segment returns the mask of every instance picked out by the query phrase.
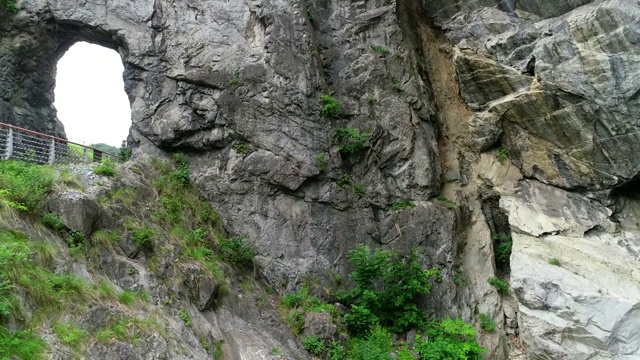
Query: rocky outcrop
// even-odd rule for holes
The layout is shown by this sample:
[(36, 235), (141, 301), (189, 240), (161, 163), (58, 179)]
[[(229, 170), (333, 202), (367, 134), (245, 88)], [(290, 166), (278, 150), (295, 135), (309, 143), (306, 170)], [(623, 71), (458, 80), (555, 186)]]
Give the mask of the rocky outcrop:
[[(631, 357), (635, 338), (624, 333), (635, 322), (637, 299), (633, 292), (621, 293), (614, 287), (630, 282), (635, 257), (634, 236), (640, 207), (632, 188), (640, 170), (638, 131), (640, 74), (640, 6), (633, 0), (509, 1), (480, 0), (444, 2), (440, 0), (368, 2), (278, 1), (224, 2), (213, 0), (175, 2), (164, 0), (89, 2), (80, 7), (67, 0), (43, 1), (22, 0), (19, 14), (0, 13), (0, 111), (3, 121), (61, 135), (52, 104), (55, 63), (74, 41), (85, 40), (117, 50), (123, 58), (125, 86), (132, 105), (131, 143), (137, 145), (137, 157), (179, 150), (189, 152), (194, 181), (219, 211), (230, 234), (247, 236), (257, 249), (260, 272), (271, 285), (281, 290), (295, 288), (304, 276), (323, 278), (328, 270), (346, 273), (346, 253), (358, 243), (406, 250), (417, 246), (424, 265), (440, 267), (444, 280), (435, 286), (428, 308), (439, 316), (460, 316), (470, 321), (477, 312), (509, 320), (498, 327), (520, 337), (531, 358)], [(502, 301), (485, 279), (497, 275), (491, 237), (512, 230), (513, 248), (510, 273), (518, 310)], [(505, 359), (509, 350), (504, 332), (481, 335), (490, 358)], [(365, 135), (361, 152), (344, 152), (336, 132), (350, 127)], [(337, 113), (324, 113), (320, 94), (331, 94), (340, 104)], [(198, 309), (206, 308), (208, 290), (189, 294)], [(399, 199), (416, 204), (396, 212), (390, 206)], [(50, 203), (51, 209), (65, 207), (64, 201), (76, 199), (70, 195)], [(241, 350), (257, 329), (231, 346)], [(613, 280), (606, 281), (587, 268), (599, 269)], [(559, 258), (560, 267), (549, 264), (547, 257)], [(594, 316), (599, 311), (612, 316)]]

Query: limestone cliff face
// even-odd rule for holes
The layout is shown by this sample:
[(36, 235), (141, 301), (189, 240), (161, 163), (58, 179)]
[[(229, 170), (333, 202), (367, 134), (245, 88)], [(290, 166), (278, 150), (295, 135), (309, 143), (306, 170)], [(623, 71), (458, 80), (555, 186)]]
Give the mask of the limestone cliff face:
[[(640, 339), (630, 331), (640, 322), (638, 281), (638, 211), (637, 194), (633, 181), (639, 172), (640, 64), (640, 6), (633, 0), (496, 2), (492, 0), (445, 2), (436, 0), (362, 1), (178, 1), (160, 0), (88, 2), (23, 0), (19, 14), (0, 14), (0, 109), (3, 121), (62, 135), (52, 108), (55, 64), (72, 43), (81, 39), (116, 49), (122, 56), (133, 119), (130, 141), (139, 145), (138, 153), (181, 150), (189, 153), (198, 187), (219, 212), (231, 234), (247, 235), (258, 249), (261, 272), (273, 286), (292, 289), (305, 275), (321, 278), (329, 271), (345, 272), (345, 253), (358, 243), (402, 249), (417, 247), (425, 265), (440, 267), (443, 277), (427, 307), (437, 316), (460, 316), (469, 321), (479, 312), (492, 314), (515, 342), (521, 341), (531, 359), (579, 358), (630, 359), (638, 355)], [(511, 270), (514, 301), (503, 301), (485, 280), (495, 275), (492, 235), (513, 231)], [(341, 155), (335, 131), (346, 126), (372, 135), (364, 151), (353, 156)], [(518, 346), (510, 347), (504, 331), (480, 337), (493, 359), (503, 359), (518, 352)], [(323, 116), (319, 95), (331, 93), (342, 104), (337, 117)], [(397, 200), (413, 201), (417, 206), (396, 212), (390, 206)], [(497, 148), (509, 156), (503, 165), (493, 155)], [(458, 273), (464, 273), (468, 287), (454, 284)], [(560, 258), (561, 267), (548, 264), (548, 258)], [(456, 204), (435, 200), (442, 193)]]

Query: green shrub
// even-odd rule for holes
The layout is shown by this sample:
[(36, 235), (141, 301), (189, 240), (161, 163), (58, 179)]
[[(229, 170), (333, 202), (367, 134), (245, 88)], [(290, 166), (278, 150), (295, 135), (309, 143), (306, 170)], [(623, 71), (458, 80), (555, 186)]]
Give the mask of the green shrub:
[(507, 283), (500, 279), (495, 277), (492, 277), (487, 280), (489, 284), (490, 284), (495, 287), (498, 293), (501, 294), (507, 294), (509, 289), (509, 285)]
[(340, 109), (341, 105), (338, 100), (334, 97), (330, 95), (326, 94), (322, 94), (320, 97), (320, 101), (322, 106), (322, 111), (321, 109), (322, 114), (328, 117), (334, 118), (338, 116)]
[(488, 314), (484, 313), (479, 314), (480, 326), (483, 330), (490, 332), (491, 332), (495, 330), (497, 326), (495, 322), (492, 317)]
[(365, 192), (363, 187), (359, 185), (353, 185), (352, 187), (355, 193), (360, 196), (363, 196)]
[(375, 44), (370, 46), (372, 50), (382, 53), (384, 55), (386, 55), (390, 53), (389, 49), (380, 45), (375, 45)]
[(187, 327), (191, 325), (192, 320), (190, 314), (185, 310), (183, 309), (179, 311), (179, 316)]
[(70, 231), (67, 235), (65, 239), (67, 243), (71, 248), (75, 247), (79, 247), (83, 245), (85, 240), (85, 236), (83, 232), (79, 231)]
[(94, 169), (94, 173), (98, 175), (109, 176), (113, 176), (116, 174), (116, 170), (115, 163), (108, 157), (104, 157), (99, 165), (97, 165)]
[(234, 150), (239, 153), (242, 154), (250, 154), (253, 150), (250, 144), (247, 143), (243, 141), (236, 141), (233, 146)]
[(391, 210), (394, 211), (398, 211), (402, 210), (406, 208), (411, 208), (415, 207), (415, 203), (411, 201), (396, 200), (391, 206)]
[(236, 237), (229, 239), (221, 239), (220, 244), (225, 260), (241, 269), (253, 269), (253, 260), (256, 253), (255, 249), (248, 243), (246, 237)]
[(325, 347), (324, 342), (317, 337), (318, 336), (306, 336), (302, 338), (302, 343), (305, 349), (311, 354), (317, 356), (321, 355), (325, 351)]
[(392, 353), (394, 349), (393, 342), (391, 335), (387, 330), (379, 326), (375, 326), (368, 335), (364, 339), (358, 338), (353, 339), (350, 344), (348, 353), (349, 359), (356, 360), (393, 360)]
[(55, 214), (51, 213), (47, 213), (42, 216), (42, 224), (54, 231), (59, 232), (65, 229), (66, 227), (64, 223), (60, 217)]
[(345, 322), (352, 333), (360, 336), (368, 325), (378, 322), (382, 326), (388, 328), (395, 333), (402, 333), (414, 328), (421, 328), (427, 321), (426, 313), (419, 308), (420, 297), (431, 292), (430, 278), (439, 276), (439, 271), (435, 269), (423, 269), (418, 262), (415, 251), (404, 257), (390, 251), (377, 249), (372, 252), (367, 246), (361, 245), (349, 252), (347, 256), (354, 270), (351, 274), (351, 280), (356, 283), (356, 289), (341, 295), (341, 300), (351, 306), (352, 313), (345, 315)]
[(16, 0), (0, 0), (0, 12), (6, 12), (17, 13), (22, 9), (17, 5)]
[(304, 315), (302, 310), (295, 309), (290, 311), (285, 314), (285, 320), (293, 333), (297, 335), (302, 333), (305, 326), (305, 322)]
[(499, 147), (496, 151), (496, 158), (500, 164), (504, 164), (505, 162), (508, 158), (508, 154), (505, 148), (501, 147)]
[(10, 359), (31, 360), (43, 359), (46, 347), (46, 343), (42, 340), (34, 335), (32, 331), (25, 330), (21, 331), (13, 332), (8, 331), (5, 327), (0, 325), (0, 359)]
[(181, 188), (190, 184), (190, 172), (189, 168), (188, 159), (186, 155), (182, 153), (176, 153), (171, 156), (176, 164), (176, 168), (170, 172), (170, 176), (174, 184)]
[(316, 164), (320, 171), (325, 172), (329, 171), (329, 164), (327, 160), (327, 154), (324, 152), (320, 152), (316, 157)]
[(496, 264), (503, 267), (508, 267), (511, 253), (512, 249), (512, 245), (511, 234), (506, 234), (500, 233), (493, 236), (492, 239), (494, 243), (494, 249)]
[(30, 164), (17, 161), (0, 161), (0, 190), (4, 190), (2, 195), (3, 203), (14, 204), (11, 207), (28, 212), (32, 212), (36, 211), (44, 200), (46, 196), (52, 189), (55, 177), (54, 173), (50, 167), (42, 165)]
[(121, 162), (125, 162), (129, 160), (131, 158), (132, 154), (132, 150), (128, 145), (126, 141), (127, 140), (123, 140), (120, 147), (117, 152), (119, 161)]
[(394, 83), (392, 86), (393, 90), (399, 93), (404, 92), (404, 87), (401, 85), (397, 83)]
[(239, 85), (240, 77), (240, 69), (235, 69), (232, 77), (229, 81), (229, 85), (234, 87)]
[(328, 346), (327, 349), (327, 354), (328, 360), (345, 360), (347, 359), (344, 346), (341, 343), (337, 341), (331, 341)]
[(481, 347), (475, 340), (475, 329), (470, 325), (458, 318), (454, 320), (446, 319), (438, 323), (431, 325), (427, 331), (427, 339), (420, 336), (416, 339), (416, 350), (419, 354), (421, 360), (441, 360), (445, 359), (466, 360), (478, 360), (482, 359), (482, 354), (487, 351)]
[(369, 146), (369, 141), (371, 138), (371, 133), (361, 133), (357, 128), (339, 128), (336, 133), (336, 140), (339, 145), (339, 151), (341, 155), (346, 156), (352, 156), (362, 152), (365, 148)]
[(214, 342), (214, 359), (222, 359), (223, 357), (223, 340), (219, 340)]
[(151, 227), (135, 225), (131, 230), (132, 239), (139, 247), (146, 248), (150, 248), (152, 244), (152, 238), (156, 236), (155, 232)]
[(348, 173), (344, 173), (342, 177), (338, 180), (336, 182), (337, 185), (342, 188), (345, 186), (350, 184), (350, 176)]
[(287, 309), (299, 308), (307, 312), (332, 312), (335, 310), (335, 306), (331, 304), (325, 303), (317, 297), (310, 294), (308, 286), (302, 286), (299, 290), (286, 294), (281, 300), (280, 305)]
[(561, 264), (559, 259), (555, 258), (550, 258), (548, 261), (549, 264), (556, 266), (560, 266)]
[(277, 347), (273, 347), (272, 350), (272, 354), (275, 355), (280, 355), (282, 354), (281, 350)]

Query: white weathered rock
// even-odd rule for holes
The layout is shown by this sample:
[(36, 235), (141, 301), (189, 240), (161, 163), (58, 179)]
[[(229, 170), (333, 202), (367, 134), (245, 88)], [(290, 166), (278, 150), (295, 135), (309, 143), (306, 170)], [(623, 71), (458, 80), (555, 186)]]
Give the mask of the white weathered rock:
[[(601, 229), (614, 229), (609, 223), (607, 209), (584, 197), (548, 186), (524, 182), (520, 192), (509, 198), (504, 198), (501, 204), (509, 214), (509, 219), (514, 228), (511, 261), (511, 285), (518, 301), (520, 329), (525, 347), (532, 359), (635, 359), (640, 357), (640, 303), (640, 263), (636, 252), (640, 243), (640, 232), (606, 232)], [(559, 260), (560, 266), (550, 264), (551, 259)], [(548, 235), (559, 232), (565, 235)], [(601, 230), (588, 231), (597, 227)]]

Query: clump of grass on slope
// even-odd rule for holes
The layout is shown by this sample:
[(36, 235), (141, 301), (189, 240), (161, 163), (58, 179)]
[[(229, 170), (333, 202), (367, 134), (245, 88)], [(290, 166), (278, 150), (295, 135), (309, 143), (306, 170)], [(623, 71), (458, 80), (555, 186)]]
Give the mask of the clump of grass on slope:
[(54, 172), (50, 167), (46, 166), (26, 163), (18, 161), (0, 161), (0, 188), (3, 194), (1, 198), (8, 202), (19, 205), (18, 209), (28, 212), (35, 212), (39, 208), (46, 196), (52, 189), (54, 182)]

